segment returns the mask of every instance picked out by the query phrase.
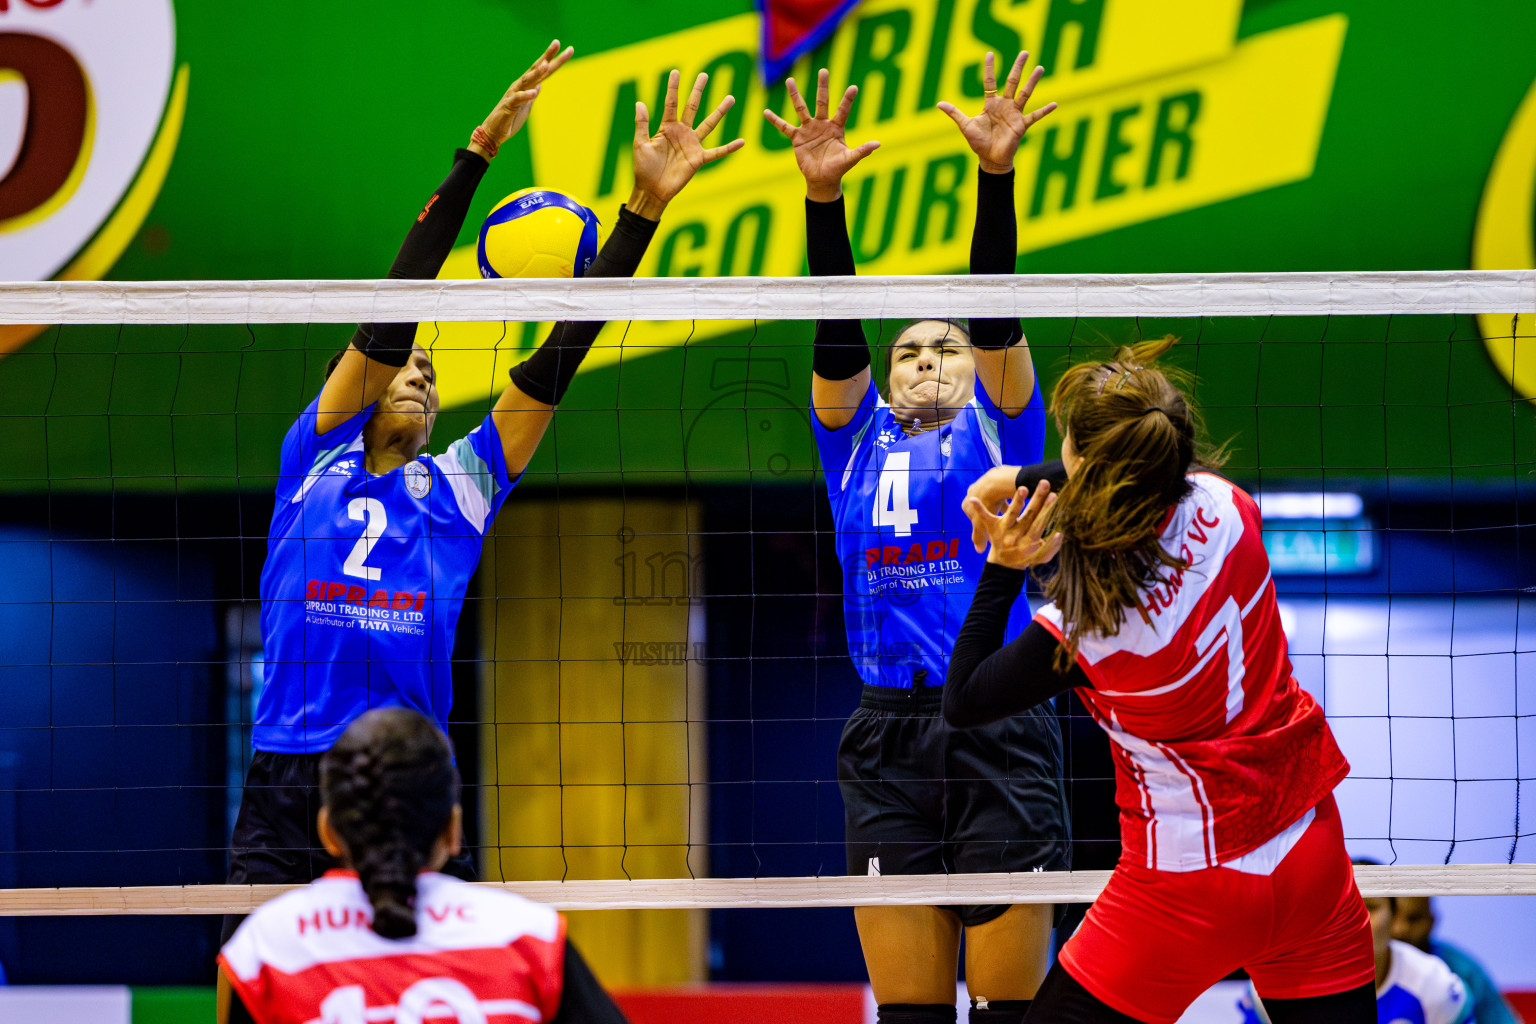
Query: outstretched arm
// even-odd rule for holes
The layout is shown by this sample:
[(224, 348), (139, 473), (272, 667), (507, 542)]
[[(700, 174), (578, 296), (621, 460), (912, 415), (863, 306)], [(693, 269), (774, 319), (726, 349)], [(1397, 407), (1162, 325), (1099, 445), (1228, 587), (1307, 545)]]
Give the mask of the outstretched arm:
[[(1056, 108), (1055, 102), (1027, 114), (1024, 109), (1044, 69), (1037, 66), (1020, 88), (1027, 53), (1018, 54), (1000, 95), (996, 88), (993, 54), (987, 53), (984, 64), (984, 85), (986, 96), (982, 112), (972, 119), (945, 101), (937, 106), (952, 118), (979, 159), (978, 197), (969, 268), (972, 274), (1009, 274), (1016, 269), (1017, 229), (1014, 195), (1014, 157), (1028, 128)], [(978, 381), (1005, 416), (1019, 416), (1034, 392), (1035, 372), (1021, 324), (1017, 318), (975, 319), (970, 323)]]
[[(1012, 498), (1020, 487), (1032, 492), (1042, 480), (1047, 481), (1053, 492), (1058, 493), (1065, 487), (1068, 477), (1064, 463), (1060, 460), (1052, 460), (1027, 466), (1005, 465), (994, 467), (975, 480), (968, 488), (967, 498), (979, 499), (982, 508), (998, 513)], [(983, 552), (987, 549), (988, 535), (981, 521), (972, 516), (972, 539), (976, 552)]]
[(1074, 687), (1088, 687), (1090, 683), (1080, 666), (1075, 665), (1066, 673), (1059, 672), (1054, 661), (1060, 641), (1038, 621), (1031, 622), (1018, 637), (1004, 646), (1002, 642), (1012, 608), (1024, 587), (1026, 572), (987, 562), (979, 579), (970, 610), (952, 652), (943, 695), (943, 714), (949, 725), (959, 728), (975, 727), (1021, 713)]
[[(764, 110), (765, 117), (792, 143), (797, 165), (806, 181), (807, 255), (812, 276), (852, 276), (857, 272), (848, 236), (841, 182), (846, 173), (880, 145), (873, 140), (850, 150), (843, 134), (858, 87), (848, 87), (836, 112), (829, 115), (828, 73), (824, 68), (819, 74), (814, 117), (792, 78), (785, 82), (801, 123), (794, 128), (772, 111)], [(871, 373), (867, 342), (859, 320), (818, 320), (813, 347), (812, 404), (823, 427), (836, 430), (850, 423), (868, 389)]]
[[(612, 232), (585, 275), (599, 277), (626, 277), (634, 275), (667, 204), (683, 189), (699, 168), (743, 147), (741, 138), (721, 146), (705, 149), (703, 142), (735, 102), (729, 95), (697, 127), (693, 126), (708, 78), (700, 73), (680, 117), (678, 109), (679, 72), (670, 75), (661, 125), (656, 135), (650, 134), (648, 113), (643, 102), (636, 105), (634, 156), (635, 186)], [(603, 325), (600, 321), (559, 322), (538, 351), (511, 371), (512, 385), (503, 391), (492, 413), (511, 477), (525, 470), (571, 380)]]
[[(387, 276), (396, 279), (432, 279), (437, 276), (457, 237), (475, 191), (497, 149), (522, 126), (544, 80), (571, 57), (572, 48), (561, 50), (556, 39), (532, 66), (513, 83), (473, 135), (467, 148), (456, 151), (453, 168), (416, 218)], [(379, 399), (410, 357), (418, 324), (412, 323), (361, 324), (321, 392), (314, 430), (317, 435), (324, 435)]]
[(1011, 609), (1024, 587), (1027, 569), (1053, 559), (1062, 545), (1062, 534), (1043, 537), (1047, 514), (1055, 498), (1048, 482), (1041, 481), (1031, 491), (1017, 487), (1006, 508), (996, 515), (975, 496), (966, 498), (963, 508), (991, 548), (964, 624), (954, 646), (946, 678), (942, 713), (948, 723), (956, 727), (974, 727), (1019, 713), (1072, 687), (1090, 685), (1081, 668), (1075, 665), (1067, 672), (1059, 672), (1054, 663), (1059, 640), (1038, 621), (1031, 623), (1019, 637), (1004, 646), (1002, 642)]

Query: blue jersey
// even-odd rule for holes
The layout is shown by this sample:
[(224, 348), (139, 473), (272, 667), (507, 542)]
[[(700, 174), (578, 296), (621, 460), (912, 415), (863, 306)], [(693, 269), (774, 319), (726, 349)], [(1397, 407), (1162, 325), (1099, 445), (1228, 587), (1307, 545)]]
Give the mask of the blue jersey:
[(291, 427), (283, 443), (268, 552), (261, 579), (262, 625), (267, 674), (254, 711), (253, 746), (262, 751), (310, 754), (328, 749), (351, 721), (375, 706), (406, 706), (444, 724), (451, 704), (450, 654), (467, 584), (481, 557), (483, 535), (514, 483), (509, 477), (499, 436), (490, 417), (441, 456), (423, 455), (384, 475), (372, 476), (365, 471), (362, 431), (372, 406), (322, 436), (315, 433), (318, 397)]
[(1390, 940), (1391, 964), (1386, 978), (1377, 990), (1378, 1024), (1475, 1024), (1471, 1003), (1463, 983), (1445, 962), (1404, 942)]
[(1468, 953), (1450, 944), (1431, 940), (1430, 952), (1444, 962), (1462, 981), (1472, 1006), (1472, 1014), (1478, 1024), (1518, 1024), (1518, 1020), (1503, 999), (1498, 988), (1480, 965)]
[[(866, 684), (887, 687), (942, 686), (950, 654), (966, 615), (986, 557), (971, 545), (971, 523), (961, 507), (969, 485), (987, 470), (999, 464), (1034, 464), (1042, 458), (1046, 425), (1038, 383), (1027, 406), (1016, 418), (1005, 417), (978, 384), (975, 397), (946, 426), (908, 437), (872, 382), (851, 422), (836, 431), (825, 428), (813, 412), (812, 419), (836, 526), (836, 549), (842, 569), (849, 654)], [(1016, 637), (1031, 620), (1028, 603), (1020, 600), (1012, 608), (1006, 640)]]

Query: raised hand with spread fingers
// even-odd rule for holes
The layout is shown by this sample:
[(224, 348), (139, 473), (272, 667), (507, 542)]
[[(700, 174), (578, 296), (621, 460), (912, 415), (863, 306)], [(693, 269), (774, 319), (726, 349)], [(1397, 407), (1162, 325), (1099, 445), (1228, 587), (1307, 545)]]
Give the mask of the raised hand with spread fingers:
[(1059, 532), (1043, 538), (1044, 529), (1049, 517), (1048, 513), (1056, 500), (1048, 481), (1041, 480), (1032, 493), (1024, 487), (1017, 488), (1007, 507), (996, 515), (977, 497), (967, 497), (962, 507), (979, 533), (983, 533), (990, 545), (987, 561), (1020, 570), (1042, 564), (1057, 556), (1063, 541), (1063, 534)]
[(559, 40), (552, 41), (531, 67), (516, 79), (483, 122), (467, 148), (488, 159), (495, 156), (499, 147), (522, 128), (542, 87), (542, 83), (569, 60), (573, 54), (573, 48), (568, 46), (561, 50)]
[(957, 124), (969, 145), (979, 158), (981, 169), (987, 173), (1002, 174), (1012, 169), (1014, 157), (1028, 129), (1057, 108), (1057, 104), (1052, 102), (1026, 114), (1025, 108), (1044, 70), (1037, 65), (1020, 87), (1028, 52), (1021, 52), (1015, 60), (1001, 93), (997, 90), (993, 54), (989, 52), (985, 56), (983, 81), (985, 96), (983, 109), (976, 117), (969, 117), (947, 101), (936, 105)]
[(808, 198), (818, 202), (831, 202), (841, 196), (841, 179), (856, 165), (881, 145), (878, 141), (869, 141), (851, 149), (846, 142), (845, 127), (858, 91), (857, 85), (847, 88), (836, 111), (829, 115), (829, 72), (824, 68), (819, 72), (816, 96), (816, 113), (812, 114), (793, 79), (786, 79), (786, 88), (801, 123), (796, 128), (770, 109), (764, 111), (765, 118), (785, 137), (793, 143), (793, 151), (800, 171), (806, 180)]
[(728, 95), (695, 129), (694, 124), (709, 76), (698, 74), (681, 116), (678, 109), (679, 71), (673, 70), (669, 77), (661, 124), (653, 136), (650, 131), (648, 111), (644, 103), (636, 102), (635, 134), (633, 146), (635, 189), (627, 205), (631, 211), (654, 221), (701, 167), (742, 148), (745, 143), (741, 138), (707, 149), (702, 143), (734, 104), (734, 96)]

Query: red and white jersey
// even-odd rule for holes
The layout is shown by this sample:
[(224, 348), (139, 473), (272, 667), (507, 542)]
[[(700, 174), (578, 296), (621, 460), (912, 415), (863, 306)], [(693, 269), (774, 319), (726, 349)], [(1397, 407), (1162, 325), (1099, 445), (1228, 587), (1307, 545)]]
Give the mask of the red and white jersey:
[[(1112, 740), (1125, 861), (1160, 870), (1191, 871), (1228, 863), (1264, 845), (1298, 820), (1344, 778), (1349, 769), (1316, 702), (1294, 680), (1262, 536), (1259, 510), (1250, 496), (1222, 477), (1202, 472), (1189, 477), (1193, 492), (1171, 512), (1160, 537), (1164, 548), (1192, 564), (1183, 573), (1164, 572), (1166, 582), (1145, 592), (1115, 636), (1084, 636), (1076, 659), (1094, 687), (1078, 693)], [(1040, 610), (1035, 618), (1061, 638), (1062, 613), (1053, 602)]]
[(258, 1024), (414, 1024), (437, 1019), (507, 1024), (548, 1021), (559, 1011), (564, 966), (565, 921), (555, 910), (504, 891), (469, 884), (437, 872), (418, 876), (417, 935), (401, 940), (384, 939), (371, 930), (372, 908), (355, 873), (337, 870), (261, 906), (242, 924), (218, 957), (232, 985)]

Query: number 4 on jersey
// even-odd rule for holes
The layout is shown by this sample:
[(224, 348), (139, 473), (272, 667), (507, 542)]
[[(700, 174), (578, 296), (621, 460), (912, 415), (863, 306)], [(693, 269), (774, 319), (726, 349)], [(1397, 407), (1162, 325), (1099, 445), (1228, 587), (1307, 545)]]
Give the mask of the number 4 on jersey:
[(909, 492), (910, 451), (889, 452), (881, 470), (873, 510), (873, 525), (877, 528), (885, 526), (892, 527), (896, 536), (909, 536), (918, 520), (918, 512), (910, 507)]

